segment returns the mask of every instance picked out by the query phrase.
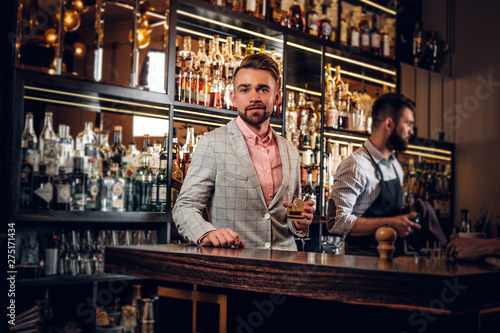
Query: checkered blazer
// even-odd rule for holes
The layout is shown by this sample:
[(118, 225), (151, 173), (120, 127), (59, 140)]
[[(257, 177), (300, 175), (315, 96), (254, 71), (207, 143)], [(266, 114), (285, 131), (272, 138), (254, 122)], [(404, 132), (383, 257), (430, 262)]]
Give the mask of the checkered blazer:
[[(300, 185), (300, 171), (299, 152), (290, 142), (273, 132), (278, 146), (283, 168), (283, 183), (269, 206), (266, 206), (263, 193), (243, 136), (235, 121), (231, 120), (227, 125), (204, 135), (198, 143), (178, 198), (173, 210), (173, 219), (180, 234), (188, 240), (194, 243), (207, 232), (224, 228), (229, 228), (237, 232), (247, 247), (258, 247), (289, 250), (297, 250), (293, 235), (302, 236), (296, 234), (290, 222), (286, 218), (286, 209), (281, 203), (287, 199), (287, 192), (298, 192)], [(202, 212), (205, 205), (208, 209), (210, 222), (203, 219)]]

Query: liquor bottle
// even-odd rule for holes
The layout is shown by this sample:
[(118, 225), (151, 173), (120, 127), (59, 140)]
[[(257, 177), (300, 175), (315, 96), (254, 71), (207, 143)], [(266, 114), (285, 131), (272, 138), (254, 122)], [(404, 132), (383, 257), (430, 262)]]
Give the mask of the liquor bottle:
[(129, 167), (135, 172), (135, 171), (139, 166), (140, 168), (140, 152), (141, 151), (137, 150), (136, 145), (134, 141), (133, 141), (129, 143), (128, 148), (126, 152), (126, 159)]
[(258, 16), (257, 9), (257, 0), (245, 0), (245, 5), (244, 12), (249, 15), (254, 16)]
[(355, 48), (360, 49), (360, 31), (358, 27), (359, 25), (359, 20), (361, 16), (361, 8), (359, 7), (355, 7), (351, 13), (350, 29), (349, 34), (350, 42), (350, 46)]
[(230, 110), (236, 110), (236, 109), (232, 102), (231, 98), (231, 94), (234, 90), (234, 88), (233, 75), (231, 74), (226, 78), (226, 83), (224, 95), (224, 108)]
[(160, 165), (160, 158), (159, 153), (156, 153), (156, 151), (154, 147), (154, 145), (149, 144), (148, 147), (148, 165), (152, 172), (154, 177), (156, 177), (156, 175), (159, 169)]
[(31, 207), (33, 196), (33, 188), (34, 168), (28, 159), (28, 150), (34, 145), (31, 138), (27, 143), (26, 148), (22, 150), (21, 173), (21, 177), (20, 200), (21, 200), (20, 204), (22, 209), (27, 209)]
[(335, 100), (337, 104), (337, 107), (340, 113), (342, 101), (344, 100), (345, 87), (341, 77), (341, 73), (340, 66), (336, 66), (336, 72), (334, 80), (335, 82)]
[(348, 40), (348, 25), (346, 20), (347, 12), (348, 11), (343, 10), (341, 15), (341, 19), (339, 28), (340, 28), (339, 34), (340, 44), (347, 45)]
[(242, 0), (226, 0), (226, 7), (229, 8), (234, 11), (240, 11), (240, 1)]
[(371, 132), (371, 113), (373, 101), (371, 96), (368, 94), (368, 90), (367, 86), (363, 86), (363, 92), (360, 97), (360, 105), (361, 109), (363, 109), (365, 116), (365, 125), (363, 131), (364, 132)]
[(48, 210), (52, 209), (54, 198), (54, 188), (52, 182), (53, 176), (46, 174), (46, 166), (43, 164), (39, 164), (39, 174), (34, 176), (33, 183), (33, 197), (32, 204), (34, 209), (39, 209)]
[(181, 102), (192, 104), (195, 104), (196, 100), (196, 85), (197, 85), (195, 73), (193, 67), (194, 53), (189, 50), (191, 50), (191, 40), (189, 36), (184, 37), (185, 49), (187, 48), (189, 51), (185, 53), (184, 66), (182, 70), (182, 78), (181, 87), (182, 91), (181, 96)]
[(312, 35), (314, 36), (318, 36), (318, 28), (319, 16), (317, 11), (316, 10), (316, 5), (314, 0), (309, 0), (309, 5), (306, 17), (307, 17), (307, 32)]
[(84, 161), (84, 157), (75, 157), (74, 159), (73, 168), (74, 166), (73, 172), (70, 176), (69, 179), (71, 186), (71, 204), (70, 211), (85, 211), (86, 195), (87, 174), (83, 172)]
[(176, 158), (173, 162), (172, 169), (172, 178), (171, 199), (171, 209), (173, 208), (176, 201), (180, 192), (182, 185), (184, 176), (181, 169), (179, 168), (178, 161)]
[(330, 62), (326, 64), (325, 75), (325, 96), (326, 100), (328, 100), (330, 95), (333, 95), (335, 92), (335, 85), (334, 78), (332, 74), (332, 70)]
[(175, 160), (180, 161), (181, 147), (178, 141), (177, 132), (177, 128), (174, 127), (173, 129), (172, 146), (172, 159)]
[(222, 71), (224, 64), (224, 60), (222, 55), (219, 49), (219, 35), (214, 35), (214, 51), (212, 55), (213, 70), (213, 74), (210, 87), (210, 106), (217, 108), (223, 108), (225, 86), (225, 82), (222, 76)]
[(135, 170), (129, 166), (128, 161), (124, 161), (121, 168), (118, 170), (120, 177), (125, 178), (124, 193), (124, 211), (135, 211), (134, 182), (134, 178)]
[(90, 167), (87, 180), (86, 189), (86, 210), (95, 211), (100, 210), (100, 194), (101, 182), (102, 178), (100, 172), (98, 171), (96, 159), (92, 158), (89, 161), (89, 165)]
[(361, 18), (358, 25), (359, 26), (360, 34), (360, 38), (361, 50), (369, 52), (370, 50), (370, 25), (367, 16), (366, 7), (363, 7)]
[(377, 16), (373, 14), (372, 19), (372, 28), (370, 38), (371, 53), (379, 57), (381, 54), (381, 37), (377, 21)]
[(97, 167), (102, 176), (105, 176), (109, 174), (110, 168), (112, 161), (112, 150), (110, 146), (109, 147), (109, 142), (108, 137), (109, 135), (107, 131), (100, 131), (98, 137), (97, 158)]
[(338, 122), (339, 112), (333, 94), (332, 94), (327, 98), (329, 98), (326, 106), (325, 127), (330, 127), (335, 129), (338, 128)]
[(75, 145), (75, 155), (83, 158), (83, 172), (88, 174), (89, 170), (89, 158), (97, 158), (97, 137), (93, 130), (93, 122), (85, 122), (85, 129), (77, 135)]
[(195, 147), (195, 140), (194, 127), (192, 126), (188, 126), (187, 129), (186, 140), (184, 145), (182, 148), (183, 156), (183, 160), (184, 170), (182, 170), (184, 175), (187, 175), (188, 169), (191, 162)]
[(327, 40), (332, 40), (333, 29), (330, 18), (328, 17), (327, 12), (327, 6), (323, 4), (322, 7), (322, 17), (319, 23), (319, 34), (320, 38)]
[(175, 73), (175, 101), (176, 101), (180, 102), (182, 98), (182, 77), (183, 63), (182, 58), (180, 52), (177, 52), (176, 56)]
[(120, 212), (124, 212), (125, 194), (125, 179), (120, 175), (118, 171), (119, 167), (118, 163), (113, 163), (111, 167), (111, 171), (109, 175), (103, 178), (102, 183), (102, 191), (101, 198), (102, 206), (101, 210), (107, 211)]
[(164, 150), (166, 158), (164, 157), (160, 159), (160, 168), (157, 175), (155, 184), (156, 188), (156, 203), (152, 210), (160, 212), (166, 212), (167, 208), (167, 200), (168, 178), (168, 145), (165, 151)]
[(305, 21), (303, 8), (298, 0), (294, 0), (288, 11), (287, 16), (288, 27), (302, 31), (305, 31), (306, 27), (306, 23)]
[(134, 185), (135, 203), (138, 211), (151, 211), (152, 190), (153, 182), (153, 174), (150, 169), (148, 165), (149, 161), (149, 154), (144, 154), (144, 152), (141, 156), (141, 165), (139, 169), (138, 168), (134, 177)]
[(234, 56), (233, 55), (232, 47), (233, 39), (230, 35), (226, 38), (227, 42), (223, 51), (224, 65), (224, 71), (223, 76), (227, 81), (229, 77), (234, 75), (234, 71), (236, 67), (236, 60)]
[(122, 126), (115, 126), (114, 129), (114, 138), (113, 145), (109, 148), (111, 148), (112, 160), (113, 163), (117, 163), (119, 167), (121, 167), (122, 159), (126, 154), (126, 149), (124, 145), (122, 143)]
[(58, 138), (56, 134), (53, 129), (53, 113), (49, 111), (45, 112), (44, 125), (42, 131), (40, 135), (40, 153), (41, 151), (40, 163), (46, 165), (46, 174), (49, 176), (55, 176), (57, 173), (57, 154)]
[(244, 57), (246, 57), (255, 53), (254, 48), (254, 42), (255, 41), (251, 40), (246, 44)]
[(64, 166), (59, 167), (58, 177), (54, 180), (53, 184), (55, 192), (55, 196), (54, 209), (58, 210), (62, 210), (69, 211), (71, 203), (71, 186), (65, 170)]
[(392, 58), (392, 54), (391, 39), (386, 29), (386, 26), (384, 26), (384, 30), (381, 31), (381, 52), (383, 57), (386, 58)]
[(241, 47), (241, 39), (236, 39), (235, 43), (234, 54), (235, 64), (235, 68), (239, 67), (244, 57), (242, 54)]
[(366, 117), (365, 112), (361, 106), (361, 98), (359, 94), (359, 92), (355, 92), (356, 100), (354, 104), (353, 116), (354, 124), (354, 130), (360, 132), (366, 132)]
[(37, 150), (38, 146), (38, 139), (35, 132), (33, 124), (33, 114), (30, 112), (26, 113), (25, 127), (22, 134), (22, 142), (21, 146), (22, 150), (27, 150), (27, 154), (25, 157), (28, 163), (32, 165), (34, 172), (38, 172), (38, 167), (40, 155), (39, 151)]
[[(294, 133), (297, 134), (298, 113), (297, 112), (295, 101), (295, 96), (294, 92), (289, 92), (288, 95), (286, 115), (287, 115), (286, 122), (286, 137), (290, 142), (294, 142), (293, 137)], [(297, 146), (298, 144), (298, 139), (297, 141)]]
[(59, 167), (64, 165), (65, 169), (65, 173), (68, 174), (72, 173), (73, 169), (74, 148), (73, 141), (69, 135), (70, 127), (66, 125), (60, 124), (59, 127), (59, 142), (57, 152), (57, 163)]
[(423, 34), (420, 25), (420, 23), (416, 22), (414, 26), (413, 34), (412, 53), (415, 67), (416, 66), (420, 64), (423, 52)]
[(197, 81), (196, 84), (196, 92), (197, 90), (196, 98), (196, 102), (198, 105), (209, 106), (210, 104), (210, 82), (211, 84), (210, 70), (208, 62), (208, 58), (205, 53), (205, 38), (199, 38), (198, 66), (195, 76)]

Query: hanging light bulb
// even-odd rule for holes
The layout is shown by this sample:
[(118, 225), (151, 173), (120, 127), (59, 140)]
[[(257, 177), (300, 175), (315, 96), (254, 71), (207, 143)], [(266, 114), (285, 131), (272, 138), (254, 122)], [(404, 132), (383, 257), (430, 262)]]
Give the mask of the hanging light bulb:
[(74, 48), (73, 53), (73, 54), (75, 58), (84, 58), (87, 52), (87, 50), (86, 46), (82, 43), (78, 42), (73, 45)]
[(58, 35), (56, 31), (56, 29), (52, 28), (47, 30), (46, 31), (44, 35), (44, 39), (47, 44), (52, 47), (56, 45), (58, 40)]
[(77, 30), (79, 28), (81, 21), (79, 13), (75, 10), (66, 10), (65, 12), (63, 25), (66, 32), (73, 32)]

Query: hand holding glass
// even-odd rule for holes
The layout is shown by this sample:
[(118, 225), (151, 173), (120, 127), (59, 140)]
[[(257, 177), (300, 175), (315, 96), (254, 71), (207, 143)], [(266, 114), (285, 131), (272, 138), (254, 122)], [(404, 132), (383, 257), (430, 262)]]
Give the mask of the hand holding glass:
[(295, 194), (289, 193), (288, 198), (289, 204), (287, 210), (287, 218), (293, 221), (303, 221), (306, 219), (302, 214), (304, 211), (304, 206), (305, 208), (304, 202), (308, 200), (309, 198), (309, 194), (302, 194), (304, 193)]

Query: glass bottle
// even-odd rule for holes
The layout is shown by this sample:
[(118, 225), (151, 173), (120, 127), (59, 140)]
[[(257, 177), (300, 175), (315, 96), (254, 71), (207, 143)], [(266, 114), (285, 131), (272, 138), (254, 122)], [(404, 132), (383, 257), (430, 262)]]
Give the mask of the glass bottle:
[(242, 54), (241, 47), (241, 39), (236, 39), (235, 43), (234, 54), (235, 64), (235, 68), (239, 67), (244, 57)]
[(209, 69), (208, 58), (205, 53), (205, 38), (199, 38), (199, 49), (197, 58), (198, 60), (198, 67), (196, 71), (195, 76), (197, 81), (196, 83), (197, 87), (196, 102), (198, 105), (209, 106), (210, 104), (210, 84), (211, 78)]
[(186, 140), (184, 145), (182, 148), (183, 156), (183, 160), (184, 170), (182, 170), (184, 175), (186, 175), (190, 164), (191, 162), (195, 147), (195, 140), (194, 127), (192, 126), (188, 126), (187, 129)]
[(22, 150), (21, 173), (20, 203), (22, 209), (27, 209), (31, 207), (33, 196), (33, 188), (34, 168), (28, 159), (28, 149), (33, 146), (33, 141), (29, 140), (26, 148)]
[(168, 177), (168, 149), (164, 151), (167, 153), (167, 158), (160, 158), (160, 168), (157, 175), (155, 184), (156, 188), (156, 203), (153, 209), (159, 212), (166, 212), (167, 208), (167, 199)]
[(75, 157), (74, 159), (73, 168), (74, 166), (73, 172), (70, 176), (69, 180), (71, 185), (71, 204), (70, 211), (85, 211), (86, 195), (87, 174), (83, 172), (84, 161), (84, 157)]
[(27, 150), (26, 160), (33, 166), (33, 170), (36, 172), (38, 171), (39, 157), (39, 151), (37, 150), (38, 146), (38, 139), (35, 132), (33, 122), (34, 121), (33, 114), (29, 111), (26, 115), (25, 123), (25, 127), (22, 134), (22, 142), (21, 146), (22, 150)]
[(246, 57), (255, 53), (254, 46), (254, 42), (255, 41), (251, 40), (246, 44), (244, 57)]
[(97, 156), (97, 167), (102, 176), (105, 176), (109, 174), (110, 167), (112, 162), (112, 150), (109, 144), (109, 138), (108, 140), (109, 135), (107, 131), (99, 131), (98, 143), (99, 143), (97, 150), (98, 151)]
[(75, 155), (83, 158), (83, 172), (88, 174), (89, 170), (89, 158), (97, 158), (97, 137), (93, 130), (93, 122), (85, 122), (85, 129), (77, 135), (75, 145)]
[(372, 28), (370, 38), (371, 53), (379, 57), (381, 54), (381, 37), (379, 28), (377, 22), (377, 16), (373, 14), (372, 19)]
[(128, 148), (126, 152), (126, 159), (128, 163), (128, 165), (135, 173), (135, 171), (140, 165), (140, 152), (141, 151), (137, 150), (136, 145), (134, 141), (131, 141), (128, 146)]
[(112, 147), (111, 145), (112, 158), (112, 162), (118, 164), (119, 167), (121, 167), (122, 159), (126, 154), (126, 148), (122, 143), (122, 126), (115, 126), (114, 129), (114, 139)]
[(119, 167), (118, 163), (113, 163), (111, 169), (110, 175), (103, 178), (102, 195), (102, 200), (104, 211), (122, 212), (124, 211), (125, 195), (125, 180), (118, 172)]
[(47, 210), (52, 209), (53, 202), (54, 196), (54, 188), (52, 182), (53, 177), (46, 173), (46, 166), (43, 164), (39, 164), (39, 173), (34, 177), (33, 182), (33, 197), (32, 204), (34, 209), (42, 209)]
[(87, 180), (86, 189), (86, 210), (95, 211), (100, 210), (100, 196), (101, 180), (101, 175), (97, 168), (97, 163), (95, 158), (91, 158), (89, 161), (89, 165), (90, 167)]
[(342, 100), (344, 99), (344, 95), (345, 89), (344, 82), (342, 81), (341, 74), (340, 66), (336, 66), (335, 70), (336, 72), (334, 80), (335, 84), (335, 100), (337, 103), (337, 107), (340, 112)]
[(53, 113), (48, 110), (45, 114), (44, 125), (42, 131), (40, 135), (40, 148), (41, 156), (40, 163), (46, 165), (46, 174), (49, 176), (55, 176), (57, 173), (57, 154), (58, 138), (56, 134), (53, 129)]
[(53, 184), (55, 191), (55, 195), (54, 209), (58, 210), (62, 210), (69, 211), (71, 203), (71, 186), (65, 170), (64, 166), (59, 167), (58, 178), (55, 179)]
[(134, 195), (134, 176), (135, 170), (129, 166), (128, 161), (124, 161), (121, 168), (119, 170), (119, 175), (125, 180), (124, 195), (124, 211), (135, 211), (134, 200), (135, 200)]
[(366, 7), (363, 7), (361, 17), (358, 26), (359, 26), (360, 34), (360, 38), (361, 50), (369, 52), (370, 50), (370, 25), (368, 20), (366, 11)]
[(344, 10), (343, 9), (341, 16), (340, 26), (339, 33), (340, 44), (347, 45), (348, 27), (347, 21), (346, 20), (347, 12)]
[(179, 51), (176, 55), (175, 74), (175, 101), (181, 101), (182, 91), (182, 77), (183, 63), (182, 58)]
[(318, 36), (318, 28), (319, 16), (317, 11), (316, 10), (316, 5), (314, 0), (309, 0), (309, 6), (307, 14), (307, 32), (312, 35), (314, 36)]
[(156, 175), (160, 166), (160, 158), (159, 153), (157, 153), (154, 147), (154, 145), (150, 144), (148, 146), (148, 155), (149, 167), (153, 173), (153, 176), (157, 176)]
[(338, 128), (338, 121), (339, 113), (336, 102), (335, 101), (333, 93), (332, 95), (329, 95), (328, 100), (326, 107), (325, 125), (326, 127), (330, 127), (334, 129)]
[(229, 77), (233, 77), (235, 68), (236, 68), (236, 61), (234, 56), (233, 55), (232, 47), (233, 39), (231, 36), (226, 37), (227, 41), (223, 54), (224, 60), (224, 78), (229, 81)]
[(287, 16), (288, 27), (291, 28), (299, 30), (304, 32), (306, 28), (306, 24), (304, 14), (303, 8), (301, 4), (298, 0), (294, 0), (288, 11)]
[(148, 165), (149, 161), (149, 154), (141, 154), (141, 164), (140, 168), (136, 172), (134, 178), (134, 188), (135, 200), (137, 207), (137, 211), (151, 211), (152, 190), (153, 182), (153, 174), (150, 169)]
[(60, 124), (59, 127), (59, 142), (57, 152), (57, 156), (58, 166), (64, 166), (66, 174), (70, 174), (73, 170), (73, 166), (74, 150), (73, 141), (69, 135), (70, 131), (70, 127), (66, 125)]
[(173, 208), (181, 189), (183, 181), (184, 176), (178, 164), (178, 160), (176, 158), (173, 162), (172, 169), (172, 178), (171, 199), (171, 209)]
[(331, 21), (327, 14), (327, 7), (326, 5), (322, 5), (322, 17), (319, 24), (320, 24), (319, 29), (319, 34), (320, 38), (328, 40), (332, 40), (333, 31), (333, 27), (332, 26)]
[(211, 80), (210, 89), (210, 106), (217, 108), (222, 108), (224, 101), (225, 81), (222, 75), (222, 71), (224, 64), (224, 60), (222, 55), (219, 49), (219, 36), (215, 34), (214, 39), (214, 49), (212, 62), (213, 66), (213, 75)]
[(178, 141), (177, 132), (177, 128), (174, 127), (173, 129), (173, 133), (172, 142), (173, 140), (172, 147), (172, 161), (177, 160), (179, 163), (180, 159), (181, 149), (182, 149)]
[(416, 22), (414, 26), (413, 34), (412, 53), (414, 61), (415, 66), (419, 65), (420, 62), (422, 57), (423, 51), (423, 33), (420, 26), (420, 23)]
[[(289, 92), (288, 95), (286, 115), (287, 115), (286, 124), (286, 137), (290, 142), (294, 142), (293, 140), (294, 132), (296, 135), (297, 131), (298, 115), (295, 102), (295, 96), (294, 92)], [(298, 145), (298, 141), (297, 139), (297, 143)]]
[[(184, 68), (182, 70), (182, 79), (181, 86), (182, 90), (181, 97), (181, 102), (192, 104), (196, 103), (196, 92), (197, 94), (196, 87), (197, 85), (195, 72), (193, 68), (193, 59), (195, 53), (191, 52), (186, 53), (185, 64)], [(190, 41), (189, 43), (189, 50), (190, 48)], [(186, 35), (185, 39), (188, 37)]]
[(232, 102), (231, 98), (231, 94), (234, 90), (234, 87), (233, 76), (231, 73), (227, 78), (224, 93), (224, 108), (230, 110), (236, 110), (236, 109)]
[(246, 0), (245, 3), (245, 5), (244, 12), (249, 15), (254, 16), (258, 16), (257, 11), (257, 0)]
[(350, 32), (349, 30), (350, 40), (350, 46), (359, 49), (360, 47), (360, 31), (358, 27), (359, 25), (359, 20), (361, 16), (361, 8), (359, 7), (355, 7), (351, 13)]

